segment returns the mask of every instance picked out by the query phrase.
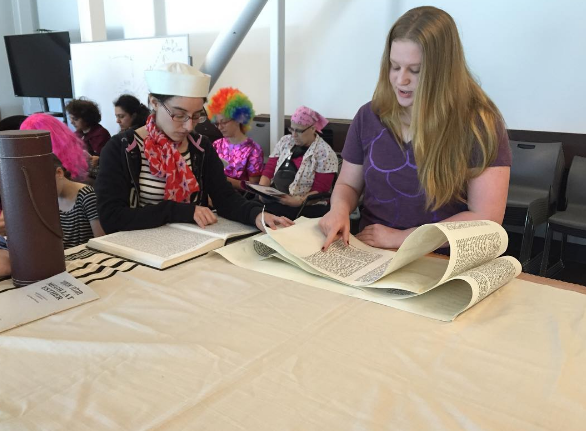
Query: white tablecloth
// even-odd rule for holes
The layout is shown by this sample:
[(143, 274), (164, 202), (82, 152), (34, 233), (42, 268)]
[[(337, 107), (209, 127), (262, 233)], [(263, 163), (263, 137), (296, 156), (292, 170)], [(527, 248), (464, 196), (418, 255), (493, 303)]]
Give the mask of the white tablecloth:
[(89, 284), (102, 299), (0, 334), (0, 430), (304, 430), (586, 430), (586, 295), (516, 280), (448, 324), (346, 296), (238, 268), (216, 255), (203, 257), (162, 272), (108, 258), (104, 255), (81, 256), (84, 260), (69, 263), (68, 268), (84, 282), (109, 277)]

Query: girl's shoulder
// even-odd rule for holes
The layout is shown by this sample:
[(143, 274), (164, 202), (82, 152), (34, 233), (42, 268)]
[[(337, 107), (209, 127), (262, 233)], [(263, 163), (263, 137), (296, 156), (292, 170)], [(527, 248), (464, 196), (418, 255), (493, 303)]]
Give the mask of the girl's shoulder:
[(89, 196), (95, 195), (95, 190), (93, 186), (81, 183), (78, 183), (79, 187), (77, 195), (77, 200), (84, 200)]
[(252, 138), (248, 137), (247, 138), (244, 142), (243, 140), (243, 144), (252, 148), (252, 149), (261, 150), (262, 152), (262, 147), (255, 141)]
[(278, 147), (288, 147), (292, 145), (292, 141), (293, 139), (292, 135), (288, 134), (280, 138), (276, 145), (278, 149)]
[(131, 144), (137, 136), (142, 142), (143, 138), (133, 129), (127, 129), (129, 130), (122, 131), (112, 136), (108, 142), (108, 143), (112, 142), (116, 146), (121, 146), (125, 148)]
[(222, 138), (217, 139), (211, 143), (215, 146), (223, 145), (223, 144), (227, 142), (227, 138), (222, 137)]

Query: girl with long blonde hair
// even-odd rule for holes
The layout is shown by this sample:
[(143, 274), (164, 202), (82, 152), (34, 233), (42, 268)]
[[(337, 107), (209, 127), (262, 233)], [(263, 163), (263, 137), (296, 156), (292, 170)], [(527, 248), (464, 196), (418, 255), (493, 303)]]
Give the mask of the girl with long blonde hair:
[(364, 193), (359, 239), (372, 246), (383, 248), (398, 248), (413, 229), (425, 223), (487, 219), (502, 223), (506, 204), (511, 158), (505, 126), (500, 112), (472, 77), (467, 66), (455, 22), (445, 11), (432, 7), (419, 7), (409, 11), (399, 18), (388, 34), (381, 64), (379, 80), (371, 102), (360, 108), (349, 129), (343, 152), (344, 163), (333, 193), (331, 210), (319, 223), (326, 236), (325, 249), (339, 236), (347, 243), (349, 232), (349, 214), (356, 208), (360, 196)]

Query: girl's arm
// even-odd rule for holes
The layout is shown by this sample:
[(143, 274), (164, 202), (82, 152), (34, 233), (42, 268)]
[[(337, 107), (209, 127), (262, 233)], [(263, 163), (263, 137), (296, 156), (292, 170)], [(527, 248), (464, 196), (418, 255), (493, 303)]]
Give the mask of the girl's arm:
[[(456, 214), (441, 221), (456, 221), (489, 220), (502, 224), (506, 206), (510, 173), (510, 167), (506, 166), (487, 167), (478, 177), (469, 180), (467, 191), (467, 198), (468, 210)], [(403, 230), (391, 228), (380, 224), (374, 224), (366, 227), (357, 235), (358, 239), (369, 245), (380, 248), (390, 248), (394, 249), (399, 248), (409, 234), (417, 228), (412, 228)]]
[(99, 219), (92, 219), (94, 220), (90, 220), (90, 226), (91, 226), (94, 237), (99, 237), (105, 235), (105, 233), (100, 223)]

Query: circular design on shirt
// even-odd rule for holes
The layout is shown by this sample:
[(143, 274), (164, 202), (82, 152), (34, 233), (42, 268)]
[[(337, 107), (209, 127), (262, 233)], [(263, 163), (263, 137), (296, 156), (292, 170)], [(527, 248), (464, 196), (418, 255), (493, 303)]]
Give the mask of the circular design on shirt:
[[(382, 139), (384, 133), (389, 133), (386, 127), (372, 140), (367, 150), (367, 154), (371, 166), (367, 168), (364, 174), (365, 183), (370, 192), (375, 200), (382, 203), (391, 201), (399, 197), (410, 198), (415, 198), (422, 195), (423, 191), (420, 187), (415, 164), (411, 162), (412, 154), (411, 148), (406, 148), (401, 154), (401, 159), (397, 158), (394, 162), (384, 155), (388, 152), (388, 147)], [(385, 184), (389, 187), (376, 187), (375, 184)], [(393, 181), (394, 178), (402, 180), (400, 186), (397, 181)], [(387, 163), (386, 167), (383, 163)]]

